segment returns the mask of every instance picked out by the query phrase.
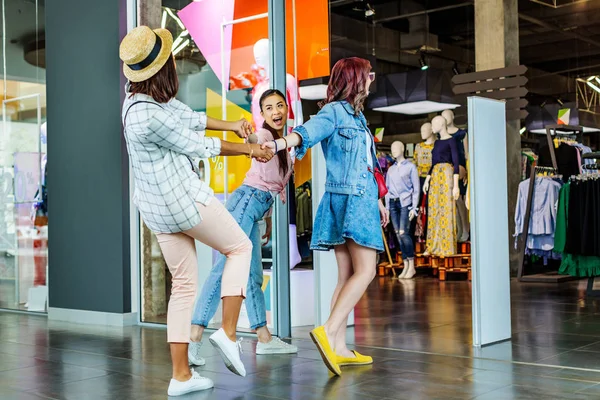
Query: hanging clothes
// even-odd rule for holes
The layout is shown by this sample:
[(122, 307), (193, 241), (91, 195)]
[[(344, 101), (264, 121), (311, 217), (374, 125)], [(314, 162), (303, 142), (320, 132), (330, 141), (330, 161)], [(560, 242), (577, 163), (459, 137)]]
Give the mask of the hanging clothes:
[[(589, 277), (600, 276), (600, 255), (586, 255), (576, 252), (580, 250), (594, 250), (600, 240), (598, 229), (599, 220), (591, 218), (590, 220), (582, 219), (577, 207), (584, 205), (584, 210), (595, 211), (594, 218), (598, 217), (597, 213), (600, 206), (600, 182), (597, 178), (592, 180), (569, 182), (563, 186), (560, 192), (557, 210), (557, 219), (555, 243), (556, 251), (563, 253), (559, 273), (579, 277)], [(581, 228), (583, 233), (569, 236)], [(586, 236), (583, 243), (576, 242)]]
[[(575, 147), (563, 142), (555, 149), (555, 153), (558, 169), (558, 173), (563, 176), (563, 181), (567, 182), (570, 177), (580, 174), (580, 157), (579, 150)], [(540, 150), (538, 166), (552, 167), (552, 161), (548, 145), (544, 145)]]
[[(546, 264), (548, 259), (559, 259), (561, 255), (554, 251), (554, 240), (556, 225), (556, 206), (559, 196), (561, 185), (558, 181), (550, 177), (535, 177), (534, 188), (526, 247), (526, 254), (538, 256), (544, 258), (544, 264)], [(515, 212), (515, 247), (516, 249), (518, 237), (523, 233), (528, 197), (530, 182), (530, 178), (519, 184), (517, 202)]]
[(429, 253), (436, 256), (444, 257), (456, 254), (457, 248), (456, 205), (452, 192), (453, 176), (459, 174), (459, 161), (456, 141), (453, 137), (448, 139), (436, 141), (432, 154), (432, 167), (429, 174), (431, 175), (428, 197), (428, 212), (427, 241), (426, 248)]
[(415, 148), (413, 158), (416, 165), (418, 173), (420, 178), (425, 179), (431, 168), (432, 164), (432, 152), (435, 144), (428, 144), (423, 142), (417, 144)]

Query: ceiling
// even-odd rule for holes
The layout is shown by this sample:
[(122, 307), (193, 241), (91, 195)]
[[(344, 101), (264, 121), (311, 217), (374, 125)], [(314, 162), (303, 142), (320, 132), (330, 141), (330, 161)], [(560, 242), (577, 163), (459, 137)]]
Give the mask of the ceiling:
[[(460, 74), (474, 68), (475, 25), (473, 0), (329, 0), (331, 12), (331, 53), (361, 55), (376, 59), (376, 69), (379, 74), (398, 72), (419, 67), (420, 49), (424, 48), (430, 66), (449, 70), (456, 66)], [(534, 105), (558, 99), (571, 100), (575, 98), (575, 78), (600, 74), (600, 0), (557, 0), (558, 9), (539, 2), (551, 4), (556, 0), (518, 0), (519, 18), (520, 62), (529, 68), (528, 100)], [(45, 76), (44, 70), (28, 64), (24, 59), (24, 47), (32, 41), (36, 32), (43, 38), (44, 22), (44, 2), (39, 0), (36, 14), (35, 0), (5, 0), (7, 27), (7, 74), (9, 79), (43, 83)], [(179, 9), (189, 4), (190, 0), (162, 0), (163, 5)], [(365, 17), (367, 3), (376, 12), (373, 17)], [(385, 124), (387, 119), (399, 119), (393, 116), (380, 116), (380, 123)], [(399, 131), (416, 131), (411, 127), (398, 127)]]
[[(564, 77), (570, 78), (600, 74), (600, 0), (579, 1), (573, 0), (557, 0), (558, 9), (529, 0), (518, 0), (519, 16), (520, 62), (532, 69), (537, 69), (546, 74), (559, 74), (558, 81)], [(375, 29), (390, 30), (400, 33), (400, 43), (413, 31), (411, 25), (420, 25), (431, 35), (437, 37), (438, 51), (431, 52), (429, 56), (433, 61), (446, 67), (457, 61), (461, 73), (474, 63), (475, 26), (473, 2), (468, 0), (406, 0), (400, 1), (380, 0), (356, 1), (330, 0), (332, 14), (369, 24), (372, 30), (375, 22)], [(376, 12), (375, 16), (366, 19), (363, 10), (367, 2)], [(409, 58), (399, 63), (409, 67), (417, 67), (419, 58)], [(374, 49), (378, 50), (377, 41), (385, 41), (377, 33), (364, 41), (375, 40)], [(422, 15), (389, 21), (390, 17), (410, 14), (414, 15), (420, 11)], [(556, 89), (555, 95), (565, 94), (565, 84)], [(333, 46), (346, 46), (343, 38), (331, 44)], [(537, 0), (553, 5), (554, 0)], [(332, 19), (332, 32), (336, 31), (335, 25)]]

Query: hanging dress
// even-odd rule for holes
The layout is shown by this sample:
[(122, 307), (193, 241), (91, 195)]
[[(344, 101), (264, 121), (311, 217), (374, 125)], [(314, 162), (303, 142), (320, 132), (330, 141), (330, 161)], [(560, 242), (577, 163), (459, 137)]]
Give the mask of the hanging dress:
[(436, 141), (432, 154), (432, 167), (430, 171), (431, 176), (428, 194), (428, 218), (426, 251), (433, 255), (443, 257), (454, 255), (457, 251), (456, 205), (452, 194), (453, 176), (459, 174), (459, 162), (456, 141), (453, 137), (448, 139)]

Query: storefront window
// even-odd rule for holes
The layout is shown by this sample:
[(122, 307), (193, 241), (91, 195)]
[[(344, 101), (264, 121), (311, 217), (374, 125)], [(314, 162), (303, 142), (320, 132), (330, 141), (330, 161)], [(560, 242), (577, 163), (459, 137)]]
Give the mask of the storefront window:
[[(204, 13), (196, 8), (203, 4), (192, 4), (188, 1), (163, 2), (161, 18), (161, 26), (170, 30), (174, 37), (173, 52), (175, 57), (180, 84), (178, 99), (196, 111), (204, 112), (210, 117), (220, 119), (235, 120), (243, 118), (253, 122), (252, 103), (252, 89), (264, 71), (264, 65), (242, 71), (231, 78), (231, 85), (224, 102), (222, 97), (221, 68), (222, 56), (220, 40), (220, 19), (211, 19), (209, 13)], [(142, 222), (142, 261), (143, 275), (142, 320), (146, 322), (165, 323), (167, 306), (170, 295), (171, 279), (154, 234)], [(219, 201), (225, 202), (228, 196), (241, 185), (250, 166), (250, 160), (244, 157), (218, 157), (194, 160), (199, 167), (202, 179), (210, 185)], [(217, 255), (213, 250), (202, 244), (197, 242), (199, 277), (199, 291), (206, 279)], [(234, 142), (243, 142), (233, 132), (210, 132), (206, 135), (218, 137)], [(246, 317), (242, 309), (239, 328), (250, 328)], [(209, 36), (201, 29), (207, 29), (206, 25), (212, 23), (213, 34)], [(218, 323), (221, 319), (221, 312), (219, 308), (213, 322)], [(262, 58), (268, 61), (268, 45)], [(213, 12), (221, 12), (218, 6)]]
[(15, 309), (27, 311), (45, 312), (47, 303), (48, 233), (47, 195), (45, 186), (46, 168), (46, 100), (44, 44), (44, 8), (35, 2), (2, 0), (2, 23), (6, 34), (2, 38), (2, 109), (2, 118), (0, 142), (0, 308)]

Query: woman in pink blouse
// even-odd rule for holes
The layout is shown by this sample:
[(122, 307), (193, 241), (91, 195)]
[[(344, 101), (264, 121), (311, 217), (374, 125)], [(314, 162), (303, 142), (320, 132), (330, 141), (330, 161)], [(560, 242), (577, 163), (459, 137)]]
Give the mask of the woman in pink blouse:
[[(289, 152), (278, 152), (276, 157), (265, 163), (253, 161), (242, 186), (235, 190), (227, 201), (226, 207), (252, 242), (253, 246), (250, 274), (247, 287), (246, 307), (252, 329), (256, 330), (259, 342), (256, 348), (256, 354), (272, 354), (297, 353), (297, 347), (290, 345), (271, 335), (267, 327), (265, 301), (262, 289), (263, 271), (259, 222), (266, 217), (267, 231), (262, 238), (269, 239), (271, 230), (271, 215), (274, 199), (279, 194), (285, 203), (285, 189), (292, 173), (292, 163)], [(213, 317), (218, 307), (221, 282), (225, 260), (225, 256), (219, 255), (204, 285), (198, 300), (192, 320), (191, 340), (188, 353), (190, 365), (204, 365), (205, 361), (200, 355), (201, 340), (205, 328)], [(262, 95), (259, 102), (262, 115), (264, 119), (263, 128), (257, 131), (259, 144), (282, 138), (288, 113), (288, 107), (284, 94), (277, 90), (267, 90)]]

